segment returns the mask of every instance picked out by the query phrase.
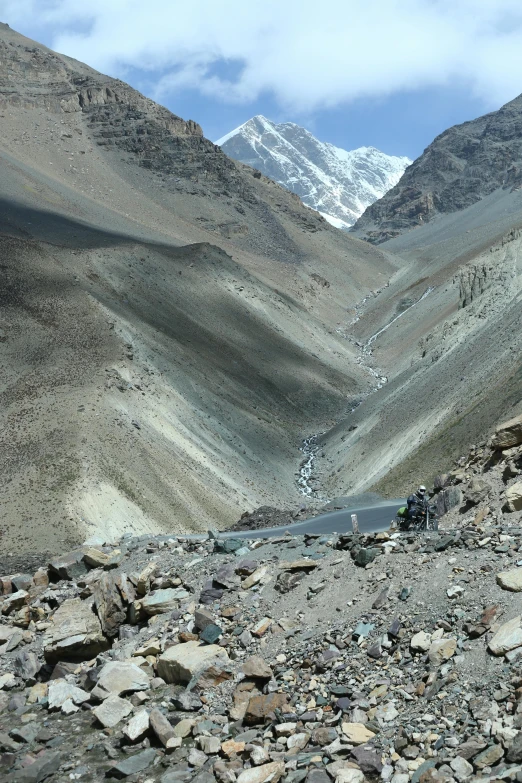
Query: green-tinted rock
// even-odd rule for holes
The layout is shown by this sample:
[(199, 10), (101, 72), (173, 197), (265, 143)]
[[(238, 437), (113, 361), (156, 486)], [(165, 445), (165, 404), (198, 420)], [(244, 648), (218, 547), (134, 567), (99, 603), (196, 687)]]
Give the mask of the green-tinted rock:
[(218, 625), (214, 624), (209, 624), (200, 634), (199, 639), (203, 641), (208, 644), (212, 644), (216, 643), (222, 634), (222, 629)]
[(355, 557), (355, 563), (360, 566), (364, 567), (374, 561), (379, 554), (379, 550), (375, 548), (361, 548), (357, 553)]

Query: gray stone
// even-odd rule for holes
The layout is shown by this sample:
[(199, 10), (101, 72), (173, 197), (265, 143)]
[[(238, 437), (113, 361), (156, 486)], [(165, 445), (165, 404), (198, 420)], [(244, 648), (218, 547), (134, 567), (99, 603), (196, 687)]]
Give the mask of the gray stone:
[(453, 638), (447, 639), (439, 639), (432, 642), (429, 648), (428, 656), (431, 663), (437, 666), (450, 659), (455, 654), (457, 647), (457, 640)]
[(522, 592), (522, 568), (518, 568), (507, 571), (498, 573), (496, 577), (497, 584), (504, 589), (513, 592)]
[(64, 601), (51, 618), (51, 626), (45, 632), (43, 637), (44, 655), (48, 662), (56, 662), (60, 660), (72, 660), (77, 661), (90, 660), (109, 647), (109, 643), (102, 633), (100, 622), (88, 604), (78, 598), (73, 598)]
[(242, 665), (242, 670), (246, 677), (248, 678), (264, 680), (270, 680), (274, 676), (271, 668), (261, 656), (250, 656)]
[(30, 743), (34, 741), (39, 731), (39, 727), (34, 721), (23, 726), (11, 730), (10, 735), (12, 738), (20, 742), (26, 743)]
[(132, 712), (133, 708), (130, 702), (115, 695), (111, 695), (97, 707), (93, 711), (93, 713), (100, 723), (106, 728), (111, 728), (116, 725), (125, 718)]
[(149, 728), (150, 721), (149, 720), (149, 714), (146, 709), (142, 709), (135, 714), (124, 728), (123, 732), (128, 739), (132, 742), (135, 742), (139, 740), (145, 735)]
[(355, 563), (360, 566), (364, 567), (374, 561), (380, 553), (377, 548), (361, 548), (357, 553), (355, 557)]
[(23, 640), (23, 635), (21, 629), (12, 629), (13, 631), (7, 642), (5, 649), (6, 653), (12, 651), (18, 647)]
[(495, 655), (503, 655), (507, 652), (516, 648), (522, 646), (522, 617), (519, 615), (502, 625), (489, 642), (488, 647), (491, 653)]
[(157, 664), (157, 674), (168, 683), (189, 683), (194, 676), (203, 672), (212, 666), (218, 667), (229, 660), (227, 652), (222, 648), (216, 645), (202, 645), (198, 642), (191, 641), (168, 648), (159, 658)]
[(87, 573), (88, 568), (83, 559), (84, 554), (82, 548), (68, 553), (60, 557), (53, 559), (49, 564), (49, 570), (57, 575), (62, 579), (69, 580), (75, 579)]
[(187, 758), (188, 763), (195, 767), (203, 767), (207, 760), (208, 760), (208, 756), (203, 752), (192, 747)]
[(475, 768), (479, 770), (485, 767), (489, 767), (495, 764), (503, 757), (504, 753), (503, 748), (497, 744), (491, 745), (474, 758), (473, 763)]
[(420, 783), (421, 777), (426, 772), (430, 769), (435, 767), (437, 763), (437, 759), (431, 758), (421, 764), (414, 773), (411, 779), (411, 783)]
[(522, 481), (519, 481), (507, 488), (505, 492), (506, 503), (505, 506), (505, 510), (512, 512), (517, 511), (522, 509)]
[(214, 736), (202, 736), (198, 738), (198, 743), (201, 751), (207, 755), (214, 755), (219, 753), (221, 746), (221, 742), (219, 738)]
[[(160, 779), (160, 783), (182, 783), (192, 778), (192, 769), (185, 763), (180, 763), (165, 773)], [(212, 780), (206, 779), (201, 776), (206, 775), (206, 778), (210, 778), (209, 773), (202, 771), (192, 779), (192, 783), (201, 780), (202, 783), (215, 783), (215, 779), (212, 775)]]
[(215, 540), (214, 545), (214, 552), (218, 553), (227, 554), (233, 553), (239, 549), (243, 546), (243, 541), (239, 539), (228, 538), (228, 539)]
[(306, 783), (330, 783), (330, 779), (325, 769), (317, 768), (312, 767), (308, 772), (306, 779)]
[(14, 663), (14, 667), (17, 674), (25, 680), (29, 680), (34, 679), (35, 675), (41, 670), (41, 664), (36, 654), (30, 650), (24, 649), (15, 655)]
[(54, 773), (58, 770), (62, 762), (61, 754), (56, 751), (47, 750), (43, 755), (37, 757), (35, 761), (30, 765), (18, 770), (10, 776), (12, 783), (39, 783)]
[(481, 478), (476, 477), (472, 479), (466, 492), (466, 500), (472, 505), (477, 505), (485, 501), (489, 495), (492, 489), (491, 485)]
[(2, 606), (2, 614), (9, 615), (13, 611), (19, 609), (23, 606), (28, 603), (29, 597), (29, 593), (24, 590), (19, 590), (5, 597)]
[(210, 624), (201, 632), (199, 636), (200, 640), (208, 644), (215, 644), (219, 639), (223, 632), (220, 626), (214, 624)]
[(235, 565), (229, 564), (225, 564), (217, 571), (213, 578), (214, 585), (215, 585), (229, 589), (240, 584), (240, 576), (235, 573)]
[(450, 762), (450, 766), (453, 771), (455, 778), (461, 783), (470, 777), (473, 773), (473, 766), (467, 761), (463, 757), (458, 756)]
[(89, 700), (91, 694), (68, 682), (64, 679), (57, 679), (49, 682), (48, 691), (48, 710), (54, 710), (61, 709), (63, 704), (70, 699), (76, 705), (80, 705)]
[(19, 574), (11, 577), (11, 581), (14, 591), (18, 591), (23, 590), (28, 591), (33, 585), (33, 579), (32, 575), (28, 574)]
[(428, 651), (431, 645), (431, 636), (423, 631), (420, 631), (413, 636), (410, 643), (410, 646), (413, 651), (426, 652)]
[(134, 755), (127, 758), (123, 761), (110, 768), (109, 772), (110, 776), (121, 779), (143, 771), (150, 767), (156, 758), (157, 752), (154, 748), (149, 748)]
[(436, 514), (440, 517), (447, 513), (452, 509), (460, 505), (462, 501), (462, 494), (461, 489), (457, 486), (450, 486), (437, 494), (435, 500)]
[(174, 729), (164, 714), (159, 709), (155, 709), (151, 711), (149, 718), (151, 727), (160, 742), (166, 747), (168, 740), (176, 736)]
[(195, 610), (194, 619), (194, 626), (196, 630), (201, 631), (205, 630), (207, 626), (215, 623), (215, 619), (211, 612), (207, 610), (199, 608)]
[(115, 577), (111, 574), (107, 573), (103, 573), (99, 579), (94, 583), (93, 594), (97, 612), (104, 635), (110, 638), (117, 636), (119, 627), (126, 622), (126, 612), (120, 592), (117, 587)]
[(507, 760), (511, 762), (522, 762), (522, 732), (519, 731), (513, 739), (511, 744), (508, 749), (506, 756)]
[(503, 423), (498, 426), (492, 440), (492, 446), (496, 449), (507, 449), (522, 443), (522, 414), (516, 417)]
[(200, 603), (207, 605), (212, 603), (217, 600), (221, 599), (224, 591), (220, 589), (209, 586), (204, 588), (201, 592), (200, 597)]
[(383, 768), (381, 757), (381, 753), (377, 752), (375, 748), (370, 745), (363, 745), (352, 749), (351, 754), (355, 759), (358, 765), (365, 774), (374, 776), (380, 774)]
[[(237, 783), (276, 783), (284, 773), (285, 769), (283, 761), (277, 761), (248, 769), (244, 769), (239, 775), (237, 779)], [(328, 783), (325, 781), (319, 780), (314, 783)]]
[(487, 745), (486, 741), (483, 738), (473, 737), (460, 745), (457, 751), (458, 755), (467, 760), (471, 759), (481, 751), (485, 749)]
[(103, 666), (99, 673), (98, 679), (95, 687), (93, 690), (93, 697), (100, 699), (105, 699), (109, 694), (121, 695), (149, 689), (150, 680), (146, 672), (135, 664), (126, 662), (116, 661), (111, 661)]
[(148, 616), (152, 616), (160, 614), (168, 613), (178, 608), (181, 601), (186, 600), (190, 595), (185, 589), (181, 587), (169, 588), (155, 590), (139, 601), (142, 609)]

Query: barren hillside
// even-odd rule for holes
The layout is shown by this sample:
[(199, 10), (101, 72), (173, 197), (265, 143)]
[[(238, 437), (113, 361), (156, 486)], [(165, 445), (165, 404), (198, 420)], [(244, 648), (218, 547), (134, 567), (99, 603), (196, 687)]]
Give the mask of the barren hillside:
[(171, 531), (230, 524), (246, 509), (265, 503), (283, 504), (300, 502), (295, 481), (301, 440), (316, 428), (327, 429), (370, 384), (370, 376), (354, 362), (355, 351), (335, 330), (346, 323), (355, 302), (388, 279), (398, 264), (389, 255), (338, 232), (286, 190), (227, 157), (205, 137), (194, 122), (182, 120), (125, 85), (0, 26), (0, 240), (2, 247), (1, 373), (3, 546), (30, 548), (76, 542), (92, 530)]

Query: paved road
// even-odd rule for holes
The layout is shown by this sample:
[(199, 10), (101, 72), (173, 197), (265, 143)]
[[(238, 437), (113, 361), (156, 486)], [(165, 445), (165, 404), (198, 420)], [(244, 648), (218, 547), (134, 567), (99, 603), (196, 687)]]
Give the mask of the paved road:
[(387, 530), (399, 507), (406, 504), (405, 499), (383, 501), (362, 506), (351, 507), (322, 514), (314, 518), (299, 522), (290, 525), (251, 531), (232, 532), (222, 533), (219, 537), (250, 538), (263, 538), (283, 535), (289, 529), (293, 535), (312, 533), (326, 534), (335, 532), (342, 533), (352, 532), (351, 514), (357, 514), (360, 532), (376, 532)]

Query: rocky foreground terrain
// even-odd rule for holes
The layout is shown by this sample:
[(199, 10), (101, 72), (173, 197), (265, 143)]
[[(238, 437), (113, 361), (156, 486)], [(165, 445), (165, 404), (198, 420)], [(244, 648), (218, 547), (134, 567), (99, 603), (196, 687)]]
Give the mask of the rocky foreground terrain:
[(59, 557), (44, 558), (33, 573), (8, 573), (16, 558), (2, 560), (0, 644), (0, 770), (6, 782), (125, 780), (143, 783), (301, 783), (362, 783), (366, 780), (399, 783), (446, 783), (522, 779), (522, 618), (516, 593), (522, 592), (522, 483), (512, 481), (520, 472), (522, 457), (522, 421), (522, 417), (500, 427), (491, 441), (462, 462), (461, 475), (447, 474), (439, 497), (455, 498), (457, 481), (485, 481), (474, 474), (503, 467), (502, 506), (493, 514), (484, 508), (458, 528), (424, 536), (390, 531), (369, 535), (290, 536), (252, 541), (230, 537), (128, 536), (112, 541), (93, 538), (80, 548)]

